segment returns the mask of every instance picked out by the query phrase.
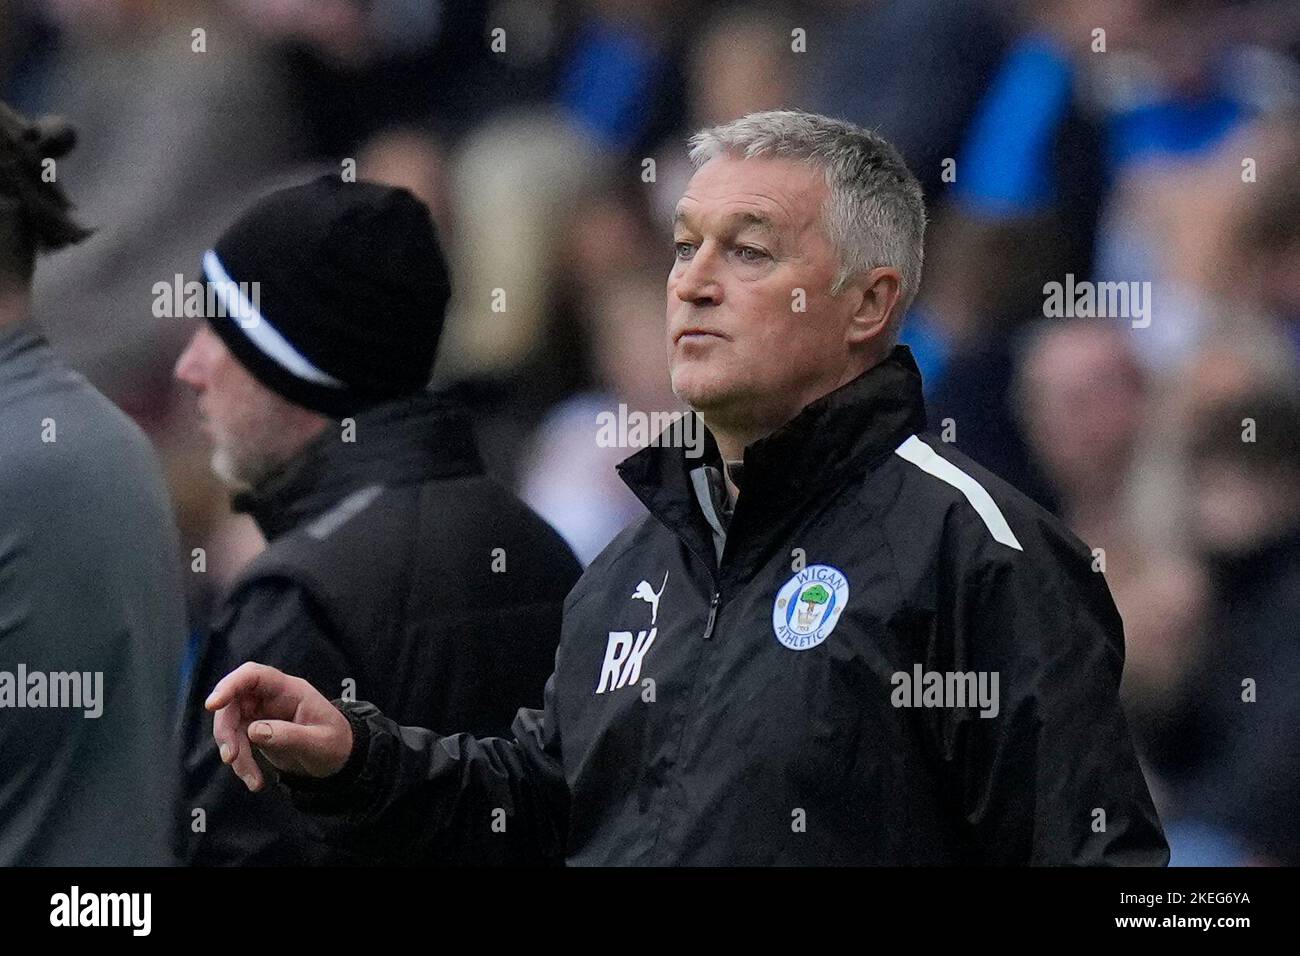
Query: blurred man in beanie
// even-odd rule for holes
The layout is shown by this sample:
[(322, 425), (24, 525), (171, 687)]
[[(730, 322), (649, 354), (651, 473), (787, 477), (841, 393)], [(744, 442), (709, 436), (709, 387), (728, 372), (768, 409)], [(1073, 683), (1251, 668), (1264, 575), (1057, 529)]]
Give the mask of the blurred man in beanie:
[[(184, 792), (177, 819), (180, 857), (196, 864), (300, 864), (356, 861), (313, 840), (285, 801), (268, 809), (224, 770), (201, 702), (222, 675), (245, 660), (270, 661), (303, 676), (329, 697), (376, 699), (407, 721), (436, 726), (472, 726), (479, 734), (504, 734), (521, 702), (532, 700), (553, 666), (563, 599), (581, 569), (559, 536), (502, 487), (484, 475), (465, 412), (426, 389), (451, 288), (428, 210), (405, 190), (326, 177), (267, 196), (231, 227), (202, 259), (212, 309), (177, 363), (176, 376), (195, 391), (205, 431), (213, 444), (213, 468), (234, 491), (234, 508), (252, 515), (270, 544), (234, 583), (196, 667), (183, 725)], [(490, 849), (468, 859), (451, 840), (437, 850), (447, 861), (496, 862)], [(465, 821), (467, 830), (491, 830), (491, 815)]]
[(176, 706), (185, 628), (177, 537), (162, 476), (148, 440), (134, 424), (81, 377), (63, 366), (32, 322), (30, 288), (36, 256), (77, 244), (89, 234), (70, 217), (70, 205), (60, 186), (43, 178), (47, 162), (63, 157), (75, 144), (72, 129), (56, 121), (29, 123), (0, 104), (0, 792), (0, 865), (113, 866), (159, 865), (169, 863), (167, 813), (176, 777), (167, 754), (174, 745)]

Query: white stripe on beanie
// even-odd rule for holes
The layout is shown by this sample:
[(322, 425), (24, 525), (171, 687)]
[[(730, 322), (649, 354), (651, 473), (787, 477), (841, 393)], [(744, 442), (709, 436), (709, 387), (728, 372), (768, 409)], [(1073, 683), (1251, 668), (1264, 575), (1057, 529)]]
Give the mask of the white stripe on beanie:
[(214, 250), (208, 250), (203, 256), (203, 270), (215, 289), (228, 318), (235, 323), (257, 349), (295, 377), (314, 384), (335, 388), (345, 388), (346, 384), (318, 368), (303, 355), (268, 322), (238, 284), (231, 279)]

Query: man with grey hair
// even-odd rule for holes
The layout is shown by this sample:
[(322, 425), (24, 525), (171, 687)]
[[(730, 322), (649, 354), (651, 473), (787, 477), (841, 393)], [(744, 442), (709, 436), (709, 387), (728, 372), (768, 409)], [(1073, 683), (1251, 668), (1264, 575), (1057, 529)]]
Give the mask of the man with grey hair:
[(650, 510), (598, 556), (565, 601), (562, 638), (542, 710), (521, 710), (507, 739), (400, 727), (368, 703), (331, 704), (299, 678), (250, 662), (224, 678), (207, 701), (224, 758), (254, 791), (267, 784), (254, 752), (263, 755), (325, 838), (346, 843), (430, 846), (477, 814), (503, 814), (498, 835), (575, 864), (1165, 864), (1169, 854), (1117, 700), (1123, 656), (1122, 624), (1088, 549), (1042, 509), (955, 450), (927, 434), (919, 372), (896, 333), (920, 277), (924, 210), (918, 185), (893, 148), (871, 132), (814, 114), (783, 111), (751, 115), (692, 138), (695, 173), (677, 208), (667, 295), (667, 339), (673, 388), (704, 419), (709, 437), (703, 459), (686, 456), (680, 424), (620, 466), (620, 475)]

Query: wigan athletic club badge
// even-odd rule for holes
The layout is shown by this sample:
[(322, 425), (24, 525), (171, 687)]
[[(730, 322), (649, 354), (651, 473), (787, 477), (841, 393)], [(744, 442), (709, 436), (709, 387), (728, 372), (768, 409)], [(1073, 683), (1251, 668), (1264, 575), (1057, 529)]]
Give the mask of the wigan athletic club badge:
[(834, 628), (848, 600), (849, 590), (846, 578), (838, 569), (825, 565), (812, 565), (800, 571), (787, 581), (777, 594), (773, 609), (773, 627), (778, 641), (787, 648), (800, 651), (812, 648), (824, 641)]

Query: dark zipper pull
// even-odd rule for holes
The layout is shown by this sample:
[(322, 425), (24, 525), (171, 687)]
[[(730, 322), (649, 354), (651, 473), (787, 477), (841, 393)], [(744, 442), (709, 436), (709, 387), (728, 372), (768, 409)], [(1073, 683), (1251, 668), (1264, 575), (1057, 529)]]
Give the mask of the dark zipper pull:
[(720, 600), (720, 592), (714, 592), (711, 600), (709, 613), (703, 638), (706, 640), (710, 638), (713, 632), (718, 607)]

